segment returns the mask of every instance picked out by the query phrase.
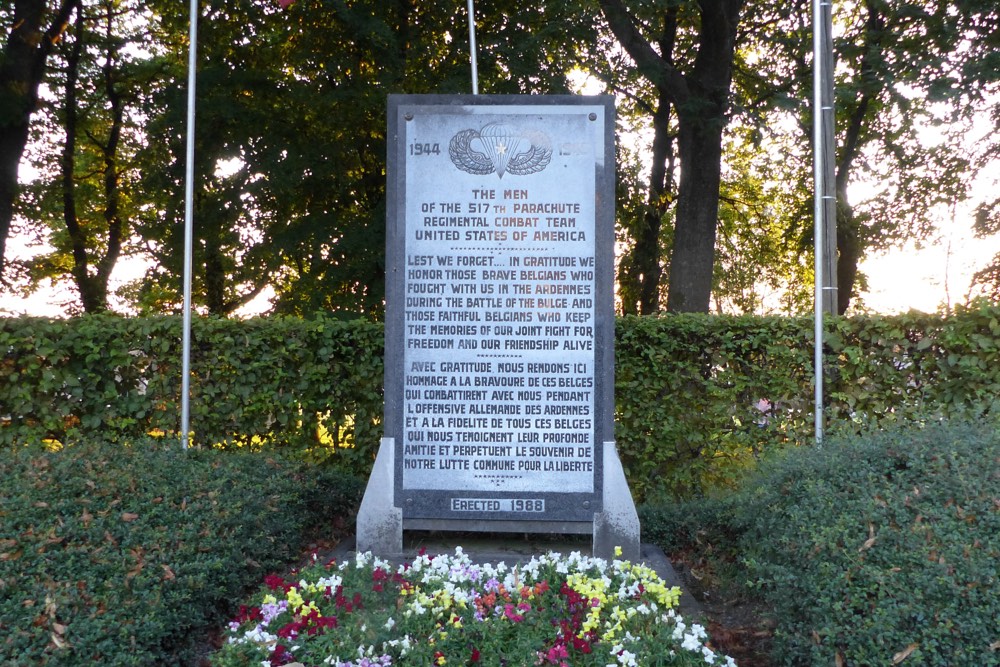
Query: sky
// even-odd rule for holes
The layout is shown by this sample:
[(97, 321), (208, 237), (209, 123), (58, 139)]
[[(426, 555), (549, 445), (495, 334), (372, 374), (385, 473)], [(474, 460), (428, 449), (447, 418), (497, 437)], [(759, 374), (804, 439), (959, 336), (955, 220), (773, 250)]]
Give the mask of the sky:
[(1000, 250), (1000, 238), (994, 237), (984, 240), (974, 239), (970, 230), (959, 222), (949, 231), (945, 231), (939, 241), (917, 249), (912, 243), (902, 248), (868, 257), (859, 266), (869, 277), (870, 290), (862, 295), (865, 304), (870, 311), (885, 314), (899, 313), (915, 310), (935, 312), (943, 305), (953, 307), (958, 303), (965, 302), (972, 275), (987, 264)]

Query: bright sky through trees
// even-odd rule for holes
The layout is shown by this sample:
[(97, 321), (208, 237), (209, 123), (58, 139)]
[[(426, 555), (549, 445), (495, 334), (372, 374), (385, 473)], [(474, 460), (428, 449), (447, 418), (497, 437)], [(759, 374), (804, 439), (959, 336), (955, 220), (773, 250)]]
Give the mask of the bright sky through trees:
[[(276, 312), (298, 315), (326, 308), (379, 319), (381, 306), (385, 133), (382, 107), (386, 91), (468, 92), (468, 51), (436, 3), (394, 5), (358, 0), (367, 11), (316, 10), (323, 3), (258, 0), (229, 4), (204, 25), (199, 156), (198, 304), (221, 316), (247, 312), (239, 306), (254, 297), (254, 311), (266, 309), (272, 293)], [(39, 170), (22, 192), (20, 234), (10, 237), (11, 270), (0, 293), (0, 313), (153, 312), (175, 311), (178, 306), (177, 193), (183, 189), (177, 145), (184, 134), (177, 105), (187, 62), (179, 57), (188, 18), (175, 4), (129, 0), (86, 0), (52, 60), (34, 121), (34, 146), (20, 163), (22, 180)], [(995, 199), (999, 164), (982, 161), (998, 148), (992, 122), (973, 124), (1000, 104), (990, 55), (996, 11), (990, 2), (976, 0), (960, 13), (932, 4), (843, 4), (841, 106), (844, 162), (837, 190), (843, 193), (844, 294), (856, 296), (851, 311), (933, 310), (968, 300), (971, 275), (988, 267), (993, 296), (1000, 295), (1000, 259), (996, 243), (971, 235), (978, 205)], [(709, 311), (807, 313), (811, 307), (811, 215), (802, 205), (808, 197), (808, 20), (799, 8), (748, 3), (737, 71), (724, 135), (716, 252)], [(565, 76), (576, 66), (602, 81), (588, 92), (616, 91), (619, 111), (619, 277), (623, 311), (655, 312), (666, 307), (670, 268), (691, 277), (669, 254), (678, 245), (679, 177), (700, 171), (678, 151), (680, 109), (652, 78), (638, 74), (618, 33), (595, 34), (595, 23), (579, 20), (581, 4), (546, 1), (513, 10), (502, 0), (483, 16), (484, 93), (562, 92), (574, 89)], [(663, 22), (663, 37), (686, 58), (698, 42), (697, 2), (662, 15), (659, 4), (627, 0), (647, 33)], [(1000, 232), (999, 200), (980, 217), (981, 231)], [(146, 34), (117, 19), (143, 11), (156, 29)], [(142, 56), (147, 41), (163, 47), (155, 58)], [(663, 270), (663, 283), (645, 279)], [(497, 23), (492, 15), (519, 17)], [(32, 300), (17, 298), (35, 288)]]

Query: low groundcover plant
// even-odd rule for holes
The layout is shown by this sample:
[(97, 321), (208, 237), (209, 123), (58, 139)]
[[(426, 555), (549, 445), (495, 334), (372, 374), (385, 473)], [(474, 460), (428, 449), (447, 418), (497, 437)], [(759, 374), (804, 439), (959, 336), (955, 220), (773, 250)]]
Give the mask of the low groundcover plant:
[(293, 576), (294, 582), (273, 574), (266, 579), (264, 589), (230, 624), (227, 642), (211, 659), (214, 667), (276, 667), (284, 665), (351, 667), (490, 665), (535, 665), (616, 667), (620, 666), (713, 665), (736, 666), (734, 661), (711, 650), (703, 627), (686, 623), (674, 610), (681, 590), (668, 587), (650, 568), (615, 559), (610, 562), (573, 553), (566, 557), (553, 552), (516, 566), (474, 564), (459, 546), (454, 555), (418, 556), (413, 562), (396, 567), (370, 554), (358, 554), (353, 561), (322, 564), (316, 561)]

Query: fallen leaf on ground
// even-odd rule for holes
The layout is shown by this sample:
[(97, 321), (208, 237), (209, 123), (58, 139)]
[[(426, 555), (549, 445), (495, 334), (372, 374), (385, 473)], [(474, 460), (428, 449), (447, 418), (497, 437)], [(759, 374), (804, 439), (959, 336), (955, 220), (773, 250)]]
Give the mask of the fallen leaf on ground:
[(875, 544), (876, 540), (873, 524), (869, 523), (869, 537), (859, 549), (858, 552), (863, 552), (871, 548)]
[(893, 665), (897, 665), (903, 661), (916, 650), (920, 646), (916, 643), (911, 644), (905, 649), (897, 653), (893, 656), (892, 663)]

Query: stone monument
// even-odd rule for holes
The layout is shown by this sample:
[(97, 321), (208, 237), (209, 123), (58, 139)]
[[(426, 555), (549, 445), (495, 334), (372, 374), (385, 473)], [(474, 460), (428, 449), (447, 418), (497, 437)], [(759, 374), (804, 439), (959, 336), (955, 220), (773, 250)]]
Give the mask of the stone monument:
[(593, 534), (593, 554), (610, 558), (618, 545), (631, 560), (639, 555), (639, 523), (614, 444), (614, 108), (611, 96), (477, 96), (391, 95), (388, 106), (387, 221), (384, 436), (358, 517), (357, 548), (385, 555), (401, 554), (403, 530), (425, 530)]

